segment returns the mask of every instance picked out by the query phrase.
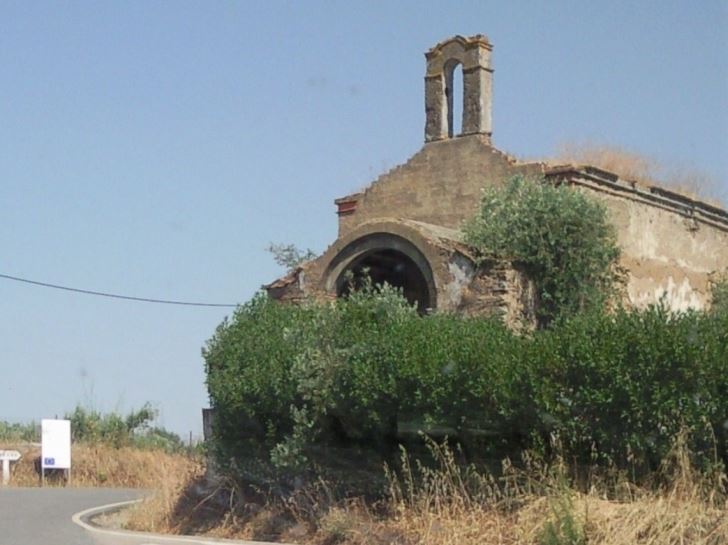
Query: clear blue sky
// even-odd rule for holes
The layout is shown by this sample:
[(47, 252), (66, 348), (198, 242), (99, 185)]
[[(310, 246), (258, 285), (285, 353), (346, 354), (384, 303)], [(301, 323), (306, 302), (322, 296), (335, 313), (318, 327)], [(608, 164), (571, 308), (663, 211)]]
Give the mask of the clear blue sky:
[[(0, 273), (88, 289), (148, 297), (226, 303), (246, 302), (261, 285), (282, 274), (264, 248), (270, 241), (291, 243), (321, 251), (337, 236), (333, 199), (361, 188), (385, 170), (404, 161), (423, 144), (423, 51), (449, 35), (485, 33), (494, 45), (494, 144), (516, 156), (546, 157), (564, 142), (600, 142), (624, 147), (674, 165), (702, 170), (717, 180), (716, 194), (728, 201), (728, 1), (686, 2), (420, 2), (20, 2), (0, 0)], [(201, 430), (200, 409), (207, 404), (201, 347), (229, 310), (163, 306), (75, 295), (0, 279), (0, 420), (26, 420), (62, 414), (78, 402), (103, 410), (130, 410), (150, 400), (161, 412), (160, 423), (181, 434)]]

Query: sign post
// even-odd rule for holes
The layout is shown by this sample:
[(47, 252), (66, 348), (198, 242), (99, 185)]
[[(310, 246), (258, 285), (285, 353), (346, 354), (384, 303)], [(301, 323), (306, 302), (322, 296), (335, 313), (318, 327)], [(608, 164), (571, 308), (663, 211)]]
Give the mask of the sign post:
[(15, 462), (21, 458), (20, 452), (13, 450), (0, 450), (0, 461), (2, 461), (2, 484), (6, 486), (9, 482), (10, 476), (10, 462)]
[(46, 419), (41, 420), (42, 441), (41, 454), (41, 479), (43, 486), (45, 483), (45, 469), (62, 469), (66, 470), (67, 480), (67, 484), (70, 484), (71, 470), (71, 433), (70, 420)]

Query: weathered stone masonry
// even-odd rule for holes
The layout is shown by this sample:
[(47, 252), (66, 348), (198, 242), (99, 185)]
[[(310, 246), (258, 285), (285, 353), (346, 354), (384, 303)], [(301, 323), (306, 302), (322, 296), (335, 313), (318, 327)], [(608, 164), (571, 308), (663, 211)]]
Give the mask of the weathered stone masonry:
[[(404, 164), (380, 176), (365, 191), (337, 199), (339, 236), (323, 255), (265, 287), (274, 299), (297, 300), (307, 296), (333, 298), (347, 293), (345, 278), (360, 275), (365, 268), (375, 281), (386, 281), (401, 288), (410, 301), (415, 302), (423, 312), (429, 309), (474, 314), (500, 314), (508, 323), (533, 322), (533, 288), (518, 264), (493, 262), (476, 267), (471, 250), (461, 242), (460, 225), (477, 211), (482, 187), (499, 184), (515, 175), (541, 176), (556, 183), (567, 183), (605, 202), (623, 250), (622, 265), (628, 272), (627, 303), (639, 307), (664, 299), (675, 310), (704, 307), (708, 299), (709, 275), (728, 269), (728, 213), (724, 210), (657, 187), (643, 188), (610, 172), (584, 165), (549, 166), (541, 162), (521, 163), (491, 146), (492, 48), (486, 37), (479, 35), (468, 38), (457, 36), (438, 44), (426, 53), (425, 98), (425, 145)], [(454, 101), (462, 99), (462, 134), (453, 134)], [(461, 67), (463, 75), (463, 97), (453, 97), (453, 72)]]

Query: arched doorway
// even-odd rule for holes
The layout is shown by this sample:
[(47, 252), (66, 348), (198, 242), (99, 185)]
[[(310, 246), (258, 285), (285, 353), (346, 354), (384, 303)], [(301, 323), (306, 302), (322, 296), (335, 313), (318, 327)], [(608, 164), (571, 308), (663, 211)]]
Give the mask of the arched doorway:
[(369, 280), (374, 285), (388, 284), (401, 290), (404, 296), (410, 304), (417, 305), (419, 313), (424, 313), (431, 307), (430, 296), (426, 279), (413, 260), (404, 254), (395, 250), (385, 249), (372, 251), (353, 261), (337, 279), (337, 297), (345, 296), (353, 290), (359, 289)]
[(330, 271), (331, 290), (339, 297), (344, 297), (363, 286), (369, 280), (374, 286), (386, 283), (400, 290), (409, 303), (417, 306), (418, 310), (422, 315), (435, 307), (435, 294), (434, 283), (430, 266), (423, 254), (409, 241), (399, 236), (387, 233), (376, 233), (354, 241), (345, 247), (335, 258)]

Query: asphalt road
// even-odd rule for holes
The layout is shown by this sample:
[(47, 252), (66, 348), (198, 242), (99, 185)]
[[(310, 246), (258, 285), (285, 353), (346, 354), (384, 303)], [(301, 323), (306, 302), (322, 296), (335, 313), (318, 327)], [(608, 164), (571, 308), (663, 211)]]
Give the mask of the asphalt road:
[(258, 542), (220, 540), (183, 536), (166, 536), (95, 528), (89, 525), (85, 519), (99, 512), (96, 508), (143, 497), (144, 491), (124, 489), (63, 488), (0, 488), (0, 545), (220, 545), (224, 543), (246, 545), (271, 545)]
[(142, 492), (133, 490), (113, 489), (55, 488), (0, 488), (0, 545), (94, 545), (94, 541), (87, 531), (72, 522), (72, 514), (92, 507), (139, 498)]

